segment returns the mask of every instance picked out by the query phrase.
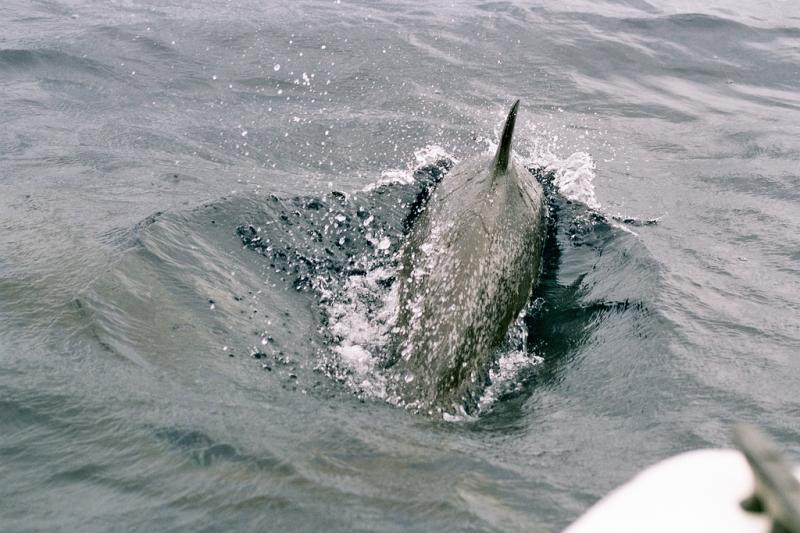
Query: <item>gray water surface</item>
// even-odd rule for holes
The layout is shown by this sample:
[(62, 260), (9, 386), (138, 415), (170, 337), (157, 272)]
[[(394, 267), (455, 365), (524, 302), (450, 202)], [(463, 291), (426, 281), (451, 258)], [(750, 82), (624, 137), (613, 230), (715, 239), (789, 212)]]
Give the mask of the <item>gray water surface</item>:
[[(800, 9), (793, 2), (644, 2), (397, 2), (338, 1), (258, 2), (4, 1), (0, 11), (0, 529), (7, 530), (378, 530), (558, 531), (637, 470), (673, 454), (700, 447), (728, 447), (731, 423), (749, 420), (769, 431), (797, 462), (800, 411)], [(514, 98), (522, 98), (516, 149), (527, 162), (548, 161), (563, 179), (583, 172), (595, 209), (554, 196), (549, 254), (527, 327), (527, 354), (544, 360), (521, 373), (477, 418), (453, 422), (404, 411), (331, 370), (330, 302), (301, 279), (297, 257), (324, 259), (315, 239), (314, 199), (345, 218), (343, 247), (312, 273), (343, 285), (352, 274), (340, 263), (372, 249), (347, 229), (365, 208), (396, 245), (415, 183), (360, 193), (367, 186), (416, 165), (415, 152), (438, 149), (449, 162), (485, 150)], [(244, 246), (237, 229), (253, 224), (288, 253)], [(659, 221), (649, 226), (613, 221), (616, 216)]]

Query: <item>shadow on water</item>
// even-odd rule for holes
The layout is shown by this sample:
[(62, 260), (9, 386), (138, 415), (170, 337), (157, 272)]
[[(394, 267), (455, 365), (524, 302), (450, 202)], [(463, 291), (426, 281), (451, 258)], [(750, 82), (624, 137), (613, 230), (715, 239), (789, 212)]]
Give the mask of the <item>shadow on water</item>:
[[(544, 363), (537, 373), (538, 380), (542, 382), (557, 379), (558, 371), (586, 340), (592, 327), (597, 325), (603, 314), (626, 308), (629, 302), (586, 301), (586, 291), (584, 282), (594, 267), (595, 260), (620, 232), (610, 226), (603, 216), (591, 211), (583, 205), (568, 201), (556, 191), (551, 174), (538, 173), (537, 178), (545, 188), (550, 216), (543, 254), (543, 266), (538, 285), (532, 295), (532, 311), (524, 318), (528, 334), (528, 350), (544, 357)], [(563, 280), (559, 270), (566, 254), (574, 254), (586, 270), (578, 273), (574, 280)]]

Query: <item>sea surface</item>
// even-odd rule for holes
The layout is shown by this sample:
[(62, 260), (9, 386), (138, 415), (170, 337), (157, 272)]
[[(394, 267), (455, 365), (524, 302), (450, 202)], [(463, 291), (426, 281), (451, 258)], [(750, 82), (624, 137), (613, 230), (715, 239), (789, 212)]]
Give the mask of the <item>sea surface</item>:
[[(800, 4), (791, 0), (426, 1), (307, 0), (273, 1), (4, 0), (0, 6), (0, 528), (4, 531), (559, 531), (612, 489), (646, 466), (684, 450), (730, 446), (730, 428), (738, 421), (753, 422), (771, 434), (797, 463), (800, 455)], [(520, 97), (515, 152), (548, 191), (549, 227), (540, 285), (493, 360), (490, 380), (476, 405), (451, 413), (415, 411), (387, 392), (381, 353), (391, 335), (393, 269), (411, 206), (460, 160), (493, 150), (508, 107)]]

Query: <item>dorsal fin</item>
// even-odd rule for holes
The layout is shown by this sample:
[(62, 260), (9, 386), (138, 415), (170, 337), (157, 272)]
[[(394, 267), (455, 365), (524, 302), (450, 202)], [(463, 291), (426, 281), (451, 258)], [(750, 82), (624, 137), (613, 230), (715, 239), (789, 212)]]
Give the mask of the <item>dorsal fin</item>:
[(520, 101), (518, 99), (512, 106), (507, 118), (505, 124), (498, 148), (493, 163), (493, 170), (492, 174), (493, 178), (506, 173), (511, 159), (511, 146), (517, 112)]

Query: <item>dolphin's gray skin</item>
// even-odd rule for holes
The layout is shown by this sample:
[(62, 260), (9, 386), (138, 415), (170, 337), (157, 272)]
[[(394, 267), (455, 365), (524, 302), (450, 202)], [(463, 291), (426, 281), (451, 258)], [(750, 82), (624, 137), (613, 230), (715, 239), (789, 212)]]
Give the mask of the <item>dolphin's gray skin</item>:
[(538, 277), (545, 230), (545, 203), (542, 188), (529, 172), (512, 157), (511, 144), (518, 105), (519, 100), (511, 107), (495, 157), (480, 156), (459, 164), (444, 177), (416, 222), (402, 250), (399, 283), (399, 308), (394, 335), (396, 379), (400, 395), (407, 405), (418, 410), (460, 412), (486, 380), (491, 352), (502, 342), (509, 326), (526, 303)]

